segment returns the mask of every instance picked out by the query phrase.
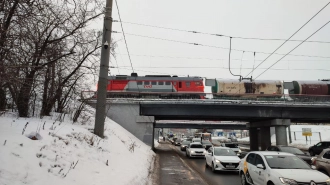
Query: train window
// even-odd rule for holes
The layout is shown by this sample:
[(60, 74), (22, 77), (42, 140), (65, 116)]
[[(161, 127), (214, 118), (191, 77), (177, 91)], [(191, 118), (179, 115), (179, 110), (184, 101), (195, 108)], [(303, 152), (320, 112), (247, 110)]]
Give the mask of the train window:
[(164, 85), (164, 82), (163, 81), (159, 81), (158, 84), (159, 85)]
[(179, 82), (179, 88), (182, 88), (182, 82)]
[(165, 85), (171, 85), (171, 82), (167, 81), (166, 80)]
[(142, 81), (137, 81), (137, 85), (142, 85)]
[(150, 81), (144, 81), (144, 85), (150, 85)]
[(186, 87), (190, 87), (190, 82), (186, 82)]
[(157, 82), (156, 81), (152, 81), (151, 84), (153, 85), (157, 85)]

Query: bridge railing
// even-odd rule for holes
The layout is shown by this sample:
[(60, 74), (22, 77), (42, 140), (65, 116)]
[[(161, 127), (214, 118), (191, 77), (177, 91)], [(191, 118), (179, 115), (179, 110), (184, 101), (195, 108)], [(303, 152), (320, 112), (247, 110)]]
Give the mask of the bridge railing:
[[(179, 92), (181, 93), (173, 92), (138, 92), (116, 91), (112, 91), (107, 93), (107, 99), (144, 99), (157, 100), (161, 99), (170, 100), (183, 100), (200, 99), (204, 99), (208, 100), (211, 99), (215, 101), (234, 101), (257, 102), (262, 102), (285, 103), (297, 104), (301, 103), (306, 104), (327, 103), (330, 103), (330, 95), (313, 95), (291, 94), (239, 94), (217, 93), (205, 93)], [(96, 99), (96, 91), (81, 91), (81, 99)]]

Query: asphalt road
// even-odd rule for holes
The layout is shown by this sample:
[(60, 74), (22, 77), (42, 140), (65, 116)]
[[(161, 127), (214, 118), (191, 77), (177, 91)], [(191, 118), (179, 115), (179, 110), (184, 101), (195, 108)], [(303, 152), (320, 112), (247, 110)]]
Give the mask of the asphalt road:
[[(185, 170), (194, 172), (194, 176), (199, 176), (202, 180), (203, 178), (204, 182), (200, 182), (200, 184), (217, 185), (241, 185), (240, 179), (238, 173), (236, 172), (221, 172), (213, 173), (209, 167), (208, 169), (205, 165), (205, 159), (203, 158), (194, 158), (190, 159), (185, 156), (185, 152), (181, 151), (180, 150), (179, 146), (175, 146), (168, 143), (164, 143), (166, 144), (160, 144), (158, 148), (168, 148), (167, 151), (168, 153), (170, 148), (172, 152), (169, 153), (171, 153), (175, 152), (176, 154), (175, 156), (178, 158), (185, 164), (186, 168)], [(165, 156), (164, 149), (162, 149), (157, 151), (162, 154), (160, 157), (160, 163), (161, 165), (165, 163), (170, 158)], [(166, 181), (162, 181), (160, 185), (164, 185)], [(181, 172), (182, 173), (184, 169), (180, 168)], [(168, 178), (164, 178), (162, 179), (166, 179)], [(174, 165), (175, 167), (175, 164), (171, 164)], [(163, 175), (162, 172), (161, 175)], [(184, 184), (186, 183), (181, 183)], [(191, 183), (194, 184), (196, 183)]]

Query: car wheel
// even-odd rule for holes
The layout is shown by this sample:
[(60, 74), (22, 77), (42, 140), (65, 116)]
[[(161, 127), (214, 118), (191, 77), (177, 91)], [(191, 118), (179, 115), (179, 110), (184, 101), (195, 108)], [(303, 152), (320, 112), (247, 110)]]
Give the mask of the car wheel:
[(316, 154), (312, 151), (314, 150), (310, 150), (309, 152), (311, 156), (314, 156)]
[(244, 185), (248, 185), (246, 179), (245, 174), (244, 176), (244, 172), (241, 172), (241, 184)]
[(215, 173), (216, 172), (213, 161), (212, 163), (212, 172)]

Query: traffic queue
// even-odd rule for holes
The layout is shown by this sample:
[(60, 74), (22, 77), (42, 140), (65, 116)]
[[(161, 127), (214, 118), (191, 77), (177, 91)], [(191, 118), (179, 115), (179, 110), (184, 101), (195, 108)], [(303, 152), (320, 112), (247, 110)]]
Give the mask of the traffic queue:
[(269, 146), (266, 151), (253, 151), (243, 155), (241, 150), (236, 143), (221, 143), (220, 146), (214, 146), (210, 141), (211, 138), (206, 140), (202, 138), (196, 138), (186, 138), (176, 139), (176, 141), (171, 142), (177, 146), (180, 146), (180, 150), (189, 158), (205, 158), (205, 167), (213, 171), (211, 172), (231, 171), (239, 174), (242, 185), (317, 185), (330, 185), (330, 146), (318, 151), (318, 146), (322, 146), (327, 144), (327, 142), (321, 142), (309, 148), (310, 153), (314, 155), (313, 151), (320, 155), (314, 157), (307, 153), (302, 152), (300, 149), (290, 146)]

